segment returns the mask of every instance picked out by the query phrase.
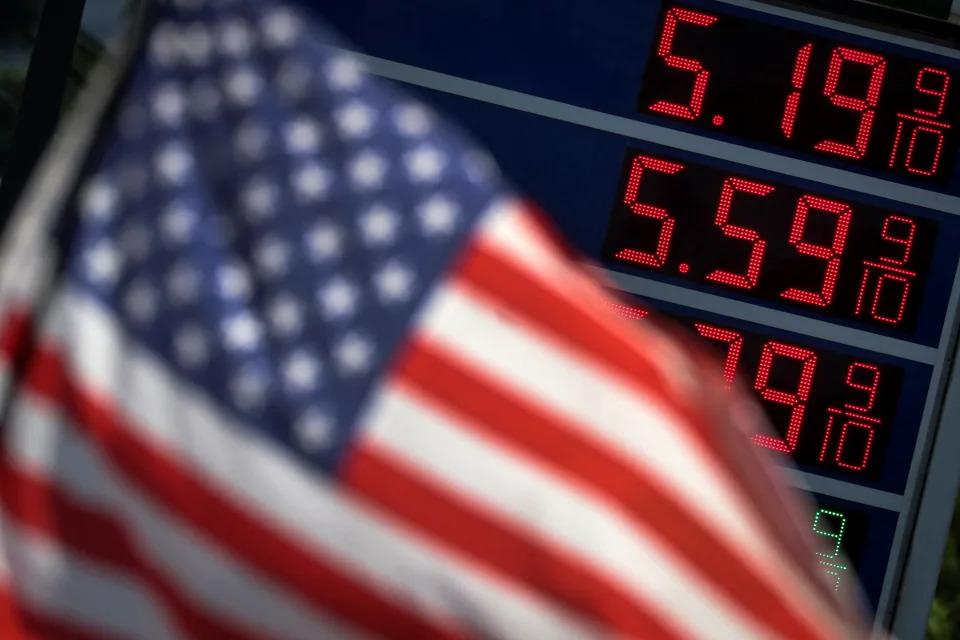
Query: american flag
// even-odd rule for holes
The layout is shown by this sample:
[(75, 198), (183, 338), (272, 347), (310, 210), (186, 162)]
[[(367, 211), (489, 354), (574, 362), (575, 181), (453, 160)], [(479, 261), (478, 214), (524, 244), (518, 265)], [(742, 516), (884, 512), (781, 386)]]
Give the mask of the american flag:
[(417, 100), (365, 72), (312, 14), (271, 0), (179, 0), (150, 6), (135, 51), (67, 125), (23, 201), (4, 246), (0, 276), (3, 437), (0, 469), (0, 635), (16, 638), (489, 638), (814, 639), (863, 637), (854, 612), (836, 599), (817, 567), (795, 504), (737, 429), (756, 429), (756, 407), (730, 398), (703, 370), (704, 362), (652, 323), (639, 327), (608, 312), (609, 296), (565, 252), (482, 151)]

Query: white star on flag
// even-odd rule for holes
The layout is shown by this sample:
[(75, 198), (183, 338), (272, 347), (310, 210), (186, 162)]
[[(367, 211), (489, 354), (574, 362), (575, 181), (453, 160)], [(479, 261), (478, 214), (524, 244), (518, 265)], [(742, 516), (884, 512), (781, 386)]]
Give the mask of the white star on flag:
[(157, 121), (166, 126), (174, 126), (180, 123), (186, 109), (186, 101), (181, 88), (175, 83), (169, 82), (156, 89), (153, 98), (153, 112)]
[(150, 321), (155, 317), (158, 306), (158, 293), (151, 285), (145, 282), (139, 282), (130, 286), (124, 300), (124, 305), (129, 316), (136, 321), (142, 323)]
[(195, 67), (203, 67), (209, 60), (213, 47), (213, 39), (208, 30), (203, 24), (195, 23), (187, 26), (181, 33), (179, 39), (181, 52), (186, 60)]
[(313, 161), (299, 168), (294, 173), (292, 182), (295, 190), (301, 199), (309, 201), (321, 199), (326, 195), (333, 181), (333, 173)]
[(179, 243), (186, 242), (190, 237), (196, 223), (196, 213), (189, 207), (181, 202), (173, 202), (162, 215), (160, 224), (164, 237), (171, 242)]
[(250, 220), (257, 221), (262, 220), (272, 216), (275, 212), (279, 195), (277, 186), (266, 178), (260, 177), (254, 177), (242, 188), (241, 195), (242, 204)]
[(179, 35), (179, 30), (173, 23), (165, 22), (156, 27), (149, 40), (148, 49), (152, 60), (162, 66), (170, 66), (176, 62), (180, 50)]
[(332, 280), (319, 290), (318, 297), (324, 316), (329, 319), (343, 318), (354, 314), (359, 296), (358, 287), (339, 275)]
[(170, 185), (178, 185), (183, 182), (193, 167), (194, 163), (193, 156), (182, 143), (170, 143), (159, 152), (156, 158), (156, 169), (162, 179)]
[(293, 353), (285, 362), (283, 366), (283, 375), (286, 386), (296, 392), (305, 392), (314, 388), (317, 383), (317, 379), (321, 372), (321, 364), (316, 357), (301, 349)]
[(376, 112), (365, 104), (359, 101), (353, 101), (335, 114), (335, 118), (337, 122), (340, 133), (347, 139), (367, 137), (371, 133), (376, 117)]
[(288, 337), (296, 334), (301, 330), (303, 322), (303, 312), (301, 306), (296, 297), (289, 294), (279, 294), (269, 308), (267, 314), (271, 329), (275, 336)]
[(332, 224), (327, 222), (321, 222), (316, 225), (308, 234), (306, 238), (308, 249), (311, 259), (317, 262), (322, 262), (339, 256), (342, 252), (342, 234), (338, 228)]
[(224, 265), (219, 268), (217, 274), (220, 294), (226, 299), (233, 299), (246, 300), (251, 294), (252, 284), (248, 269), (238, 262), (232, 262)]
[(241, 67), (228, 73), (224, 83), (225, 93), (232, 103), (238, 106), (248, 106), (254, 102), (260, 94), (263, 88), (263, 81), (252, 69)]
[(79, 207), (81, 214), (88, 219), (105, 221), (114, 215), (118, 196), (116, 188), (109, 182), (101, 177), (95, 177), (87, 182), (80, 194)]
[(366, 338), (356, 333), (350, 333), (334, 347), (334, 356), (337, 361), (339, 370), (343, 376), (351, 376), (361, 373), (369, 367), (374, 354), (373, 344)]
[(365, 151), (351, 163), (348, 169), (349, 174), (354, 185), (359, 188), (365, 190), (376, 189), (382, 185), (387, 168), (387, 160), (382, 156), (370, 151)]
[(328, 414), (312, 408), (304, 414), (294, 425), (295, 434), (301, 446), (309, 452), (315, 452), (326, 448), (332, 443), (335, 426), (335, 422)]
[(429, 236), (450, 234), (454, 231), (458, 212), (458, 208), (456, 204), (444, 196), (436, 195), (431, 198), (420, 206), (417, 211), (424, 234)]
[(395, 240), (400, 222), (400, 218), (398, 214), (384, 205), (376, 205), (361, 216), (358, 221), (364, 242), (371, 246), (380, 246), (390, 244)]
[(430, 145), (425, 145), (418, 148), (406, 156), (405, 161), (406, 166), (412, 180), (416, 182), (434, 182), (439, 179), (446, 165), (446, 159), (440, 151)]
[(409, 299), (415, 278), (413, 272), (407, 267), (397, 261), (391, 261), (374, 274), (374, 282), (378, 292), (379, 299), (385, 303), (401, 302)]
[(277, 9), (272, 11), (263, 19), (261, 27), (264, 36), (263, 40), (267, 47), (273, 48), (288, 47), (294, 43), (300, 31), (299, 21), (292, 13), (284, 9)]
[(320, 125), (316, 123), (313, 119), (306, 116), (300, 116), (286, 125), (284, 132), (284, 136), (286, 143), (286, 147), (289, 152), (297, 154), (304, 154), (316, 152), (320, 145), (322, 132)]
[(219, 50), (226, 55), (239, 58), (249, 53), (253, 45), (254, 37), (252, 31), (247, 22), (239, 18), (230, 18), (220, 24), (216, 37)]
[(201, 276), (198, 270), (186, 261), (184, 261), (175, 265), (168, 274), (166, 283), (167, 291), (171, 301), (176, 304), (182, 304), (194, 301), (198, 296), (201, 284)]
[(363, 78), (363, 69), (359, 62), (353, 57), (348, 55), (344, 55), (329, 62), (326, 69), (327, 77), (331, 87), (336, 90), (349, 90), (358, 88)]
[(234, 401), (239, 408), (250, 410), (260, 407), (264, 403), (269, 386), (269, 379), (264, 373), (255, 367), (249, 365), (244, 367), (231, 378), (230, 386)]
[(290, 262), (290, 249), (285, 242), (278, 237), (268, 237), (261, 241), (257, 246), (254, 253), (254, 259), (257, 265), (258, 273), (268, 278), (278, 278), (287, 272)]
[(92, 281), (102, 284), (111, 284), (117, 280), (122, 263), (122, 259), (115, 247), (105, 240), (88, 250), (85, 261), (87, 273)]
[(409, 137), (422, 136), (428, 133), (431, 127), (431, 120), (430, 115), (427, 109), (421, 105), (417, 104), (406, 104), (397, 108), (394, 114), (394, 120), (398, 130), (402, 134)]
[(260, 342), (263, 331), (259, 321), (249, 311), (242, 311), (227, 319), (223, 324), (223, 333), (225, 346), (230, 350), (239, 351), (249, 351), (255, 348)]
[(194, 368), (204, 365), (209, 357), (209, 347), (208, 340), (203, 330), (198, 326), (189, 326), (178, 331), (174, 339), (174, 348), (177, 360), (183, 367)]

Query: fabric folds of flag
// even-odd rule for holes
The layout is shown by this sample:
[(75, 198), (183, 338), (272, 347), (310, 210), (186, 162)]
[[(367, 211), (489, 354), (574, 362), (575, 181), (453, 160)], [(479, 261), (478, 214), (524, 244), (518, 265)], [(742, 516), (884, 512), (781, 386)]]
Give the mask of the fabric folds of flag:
[(5, 387), (0, 473), (0, 626), (4, 638), (459, 638), (848, 639), (864, 636), (854, 613), (837, 600), (818, 572), (794, 505), (752, 449), (730, 443), (745, 420), (699, 359), (651, 323), (639, 327), (607, 312), (608, 295), (565, 254), (531, 208), (520, 202), (486, 156), (427, 107), (364, 71), (312, 15), (272, 0), (181, 0), (151, 7), (140, 42), (93, 120), (68, 126), (24, 201), (0, 259), (0, 359)]

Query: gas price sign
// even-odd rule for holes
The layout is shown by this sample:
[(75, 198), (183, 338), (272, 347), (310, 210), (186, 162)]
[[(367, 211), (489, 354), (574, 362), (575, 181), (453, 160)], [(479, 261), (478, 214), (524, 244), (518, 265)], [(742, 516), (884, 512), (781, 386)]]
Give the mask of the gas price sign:
[[(887, 359), (879, 360), (847, 348), (832, 348), (793, 337), (784, 337), (747, 323), (722, 323), (689, 309), (654, 303), (655, 308), (693, 331), (715, 349), (729, 390), (737, 384), (753, 389), (778, 435), (755, 434), (753, 444), (792, 458), (800, 466), (860, 483), (900, 489), (905, 481), (908, 468), (897, 454), (907, 440), (911, 447), (922, 404), (909, 402), (909, 396), (923, 391), (929, 382), (929, 372), (908, 362)], [(633, 319), (644, 319), (649, 313), (649, 307), (610, 303), (610, 312)]]
[(451, 116), (491, 150), (509, 178), (552, 215), (566, 236), (620, 292), (608, 310), (645, 323), (650, 312), (671, 318), (710, 347), (729, 387), (752, 390), (774, 431), (752, 435), (752, 444), (792, 470), (784, 478), (814, 491), (810, 534), (821, 542), (816, 559), (838, 591), (861, 585), (880, 622), (907, 640), (921, 635), (955, 493), (960, 460), (937, 452), (960, 449), (960, 422), (944, 398), (960, 396), (960, 383), (948, 383), (958, 320), (960, 248), (960, 52), (939, 45), (753, 0), (610, 0), (601, 7), (591, 0), (438, 3), (432, 0), (355, 0), (325, 8), (336, 27), (370, 55), (370, 69), (414, 86), (429, 103)]
[(937, 236), (938, 222), (900, 211), (856, 203), (779, 183), (689, 162), (680, 162), (650, 153), (627, 151), (603, 257), (635, 268), (669, 272), (720, 289), (731, 289), (758, 298), (781, 302), (857, 322), (907, 332), (914, 330)]
[(638, 109), (682, 120), (696, 127), (717, 129), (728, 135), (857, 164), (867, 168), (940, 185), (947, 184), (951, 176), (958, 143), (956, 128), (960, 122), (960, 102), (955, 98), (957, 71), (953, 67), (931, 64), (919, 59), (885, 52), (841, 38), (822, 37), (805, 30), (779, 27), (719, 11), (666, 1), (662, 7), (657, 28), (655, 58), (649, 63), (639, 97)]

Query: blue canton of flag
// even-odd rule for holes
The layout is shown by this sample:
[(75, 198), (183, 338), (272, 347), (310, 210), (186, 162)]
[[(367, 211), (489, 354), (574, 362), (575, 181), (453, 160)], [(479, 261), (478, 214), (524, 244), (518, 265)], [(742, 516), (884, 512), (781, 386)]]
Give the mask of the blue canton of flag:
[(239, 0), (224, 10), (211, 4), (193, 11), (158, 7), (154, 31), (133, 63), (129, 86), (117, 107), (117, 117), (89, 158), (90, 177), (80, 187), (78, 206), (82, 221), (68, 267), (71, 279), (113, 309), (127, 331), (250, 426), (280, 440), (329, 471), (334, 470), (368, 390), (389, 361), (416, 307), (450, 262), (482, 212), (499, 193), (500, 186), (488, 176), (492, 165), (423, 105), (366, 76), (356, 58), (332, 46), (330, 35), (274, 3)]

